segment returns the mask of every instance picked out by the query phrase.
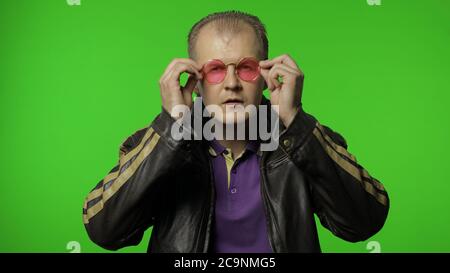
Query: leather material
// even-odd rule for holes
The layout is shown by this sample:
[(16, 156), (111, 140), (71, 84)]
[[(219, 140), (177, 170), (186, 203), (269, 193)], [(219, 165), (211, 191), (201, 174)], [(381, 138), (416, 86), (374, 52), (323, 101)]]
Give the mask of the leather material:
[[(209, 159), (207, 142), (195, 140), (174, 140), (171, 135), (171, 129), (174, 119), (163, 109), (150, 126), (136, 132), (121, 145), (119, 163), (110, 172), (110, 177), (120, 170), (109, 191), (104, 187), (108, 181), (101, 180), (87, 198), (83, 212), (87, 231), (92, 241), (104, 248), (112, 250), (140, 243), (145, 230), (153, 226), (152, 235), (148, 248), (148, 252), (210, 252), (212, 248), (211, 236), (213, 228), (215, 194), (212, 167)], [(285, 129), (281, 124), (280, 145), (275, 151), (267, 152), (263, 151), (260, 165), (261, 189), (271, 247), (274, 252), (321, 252), (314, 215), (318, 216), (322, 225), (338, 237), (351, 242), (366, 240), (379, 231), (384, 224), (389, 210), (389, 199), (384, 187), (361, 166), (351, 154), (347, 153), (347, 145), (343, 137), (320, 123), (312, 116), (300, 109), (289, 127)], [(141, 142), (150, 129), (152, 134), (146, 144)], [(128, 154), (138, 152), (136, 158), (125, 162)], [(95, 189), (102, 197), (93, 200)], [(264, 99), (265, 105), (270, 103)]]

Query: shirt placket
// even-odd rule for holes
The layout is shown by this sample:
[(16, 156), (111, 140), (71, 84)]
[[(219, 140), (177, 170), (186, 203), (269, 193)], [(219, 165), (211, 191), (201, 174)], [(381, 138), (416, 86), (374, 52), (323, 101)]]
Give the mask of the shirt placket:
[(227, 206), (230, 211), (233, 211), (235, 207), (235, 202), (237, 198), (238, 192), (238, 187), (237, 183), (238, 179), (237, 180), (238, 172), (237, 168), (239, 167), (239, 158), (235, 159), (234, 161), (231, 155), (231, 152), (227, 149), (224, 153), (225, 160), (227, 165), (227, 172), (229, 180), (229, 186), (227, 192), (227, 201), (228, 205)]

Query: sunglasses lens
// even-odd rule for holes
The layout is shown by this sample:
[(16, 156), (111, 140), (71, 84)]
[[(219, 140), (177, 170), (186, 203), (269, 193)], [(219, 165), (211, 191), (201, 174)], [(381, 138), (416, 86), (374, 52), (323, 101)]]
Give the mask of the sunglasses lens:
[(238, 64), (237, 68), (237, 72), (240, 78), (245, 81), (253, 81), (257, 79), (260, 73), (259, 64), (256, 60), (250, 59), (244, 59)]
[(224, 63), (218, 60), (214, 60), (209, 62), (204, 66), (203, 70), (205, 78), (208, 82), (212, 84), (216, 84), (222, 82), (224, 79), (226, 75), (227, 71), (226, 67)]

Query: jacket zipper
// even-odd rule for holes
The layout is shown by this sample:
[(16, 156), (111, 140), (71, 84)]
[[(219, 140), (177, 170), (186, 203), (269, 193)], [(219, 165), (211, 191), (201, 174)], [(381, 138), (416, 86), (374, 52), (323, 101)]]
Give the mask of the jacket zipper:
[(262, 166), (263, 166), (265, 157), (265, 153), (263, 153), (261, 157), (260, 168), (261, 185), (260, 186), (261, 192), (261, 196), (263, 203), (264, 212), (266, 217), (266, 225), (268, 233), (270, 247), (274, 253), (276, 252), (274, 246), (275, 245), (273, 239), (272, 235), (272, 231), (270, 223), (270, 218), (267, 207), (267, 203), (265, 197), (265, 189), (266, 183)]
[(211, 188), (211, 193), (209, 205), (209, 210), (205, 208), (205, 211), (208, 211), (208, 215), (204, 218), (206, 218), (206, 224), (203, 225), (203, 228), (204, 232), (201, 232), (204, 234), (202, 242), (202, 246), (202, 247), (204, 247), (197, 252), (202, 252), (207, 253), (211, 243), (211, 229), (210, 229), (208, 234), (207, 235), (208, 224), (211, 228), (212, 224), (211, 224), (213, 212), (215, 200), (215, 199), (214, 176), (212, 170), (212, 166), (211, 162), (207, 156), (208, 165), (210, 173), (210, 177), (209, 181)]

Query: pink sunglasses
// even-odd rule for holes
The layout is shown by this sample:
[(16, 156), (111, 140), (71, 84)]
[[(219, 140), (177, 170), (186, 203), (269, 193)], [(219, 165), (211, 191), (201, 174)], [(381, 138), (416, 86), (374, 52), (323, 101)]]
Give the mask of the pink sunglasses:
[(248, 82), (254, 82), (259, 77), (260, 73), (260, 69), (259, 62), (257, 59), (250, 57), (247, 57), (240, 59), (238, 63), (232, 63), (224, 64), (221, 60), (217, 59), (210, 60), (204, 64), (201, 70), (204, 78), (208, 83), (213, 84), (218, 84), (222, 82), (225, 78), (227, 73), (227, 69), (228, 65), (235, 65), (235, 72), (241, 80)]

